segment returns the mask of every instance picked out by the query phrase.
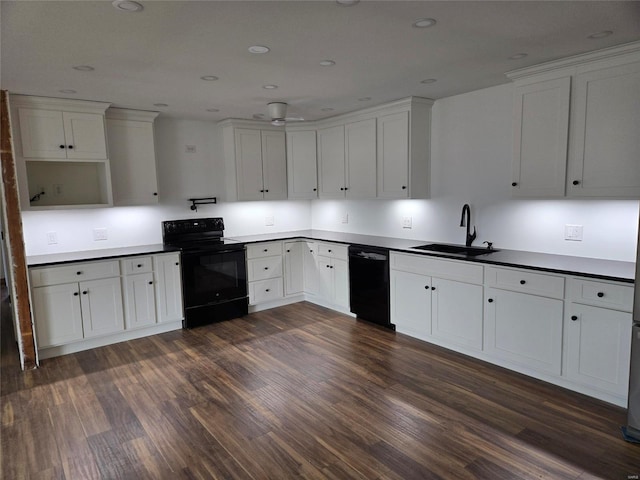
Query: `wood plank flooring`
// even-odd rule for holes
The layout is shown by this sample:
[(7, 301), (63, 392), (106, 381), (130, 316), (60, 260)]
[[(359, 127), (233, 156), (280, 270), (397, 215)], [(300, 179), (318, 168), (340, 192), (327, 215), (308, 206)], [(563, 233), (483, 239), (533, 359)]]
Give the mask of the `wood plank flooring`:
[(640, 474), (640, 446), (624, 443), (619, 432), (627, 417), (624, 410), (332, 312), (306, 302), (191, 330), (173, 332), (43, 361), (38, 370), (20, 372), (4, 353), (1, 376), (2, 426), (2, 478), (7, 479), (361, 479), (627, 479)]

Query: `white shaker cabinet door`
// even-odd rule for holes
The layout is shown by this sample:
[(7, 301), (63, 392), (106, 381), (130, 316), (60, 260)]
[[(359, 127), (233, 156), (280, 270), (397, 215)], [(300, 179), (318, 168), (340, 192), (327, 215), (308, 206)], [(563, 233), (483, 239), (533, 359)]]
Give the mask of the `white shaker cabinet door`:
[(318, 194), (317, 167), (317, 155), (316, 134), (315, 130), (308, 130), (306, 131), (295, 131), (286, 133), (287, 141), (287, 169), (288, 191), (288, 198), (293, 199), (310, 199), (317, 198)]
[(155, 288), (154, 286), (153, 273), (124, 276), (125, 310), (126, 329), (130, 329), (150, 325), (156, 324)]
[(640, 62), (622, 66), (582, 73), (576, 76), (576, 99), (572, 149), (567, 187), (569, 196), (607, 196), (639, 198), (640, 192)]
[(180, 257), (179, 253), (172, 253), (154, 256), (154, 269), (156, 276), (156, 291), (157, 313), (158, 323), (176, 321), (184, 319), (183, 310), (182, 281), (181, 276)]
[(314, 242), (303, 242), (303, 263), (304, 285), (304, 291), (309, 294), (318, 295), (320, 282), (319, 277), (319, 268), (317, 256), (317, 244)]
[(238, 200), (260, 200), (264, 198), (263, 170), (262, 157), (262, 142), (261, 131), (256, 129), (242, 129), (238, 128), (234, 130), (235, 136), (235, 155), (237, 179)]
[(83, 338), (83, 328), (78, 285), (77, 283), (32, 288), (32, 293), (34, 305), (34, 320), (36, 333), (37, 347), (41, 348), (69, 343)]
[(278, 200), (287, 198), (287, 177), (286, 148), (285, 135), (284, 131), (270, 131), (264, 130), (261, 133), (262, 149), (262, 169), (264, 197), (265, 200)]
[(123, 306), (120, 277), (80, 282), (80, 291), (83, 329), (85, 338), (86, 338), (124, 331), (124, 323)]
[(390, 298), (391, 320), (396, 326), (396, 331), (414, 337), (425, 340), (431, 333), (431, 277), (413, 273), (395, 270), (390, 271)]
[(343, 125), (317, 130), (318, 165), (320, 189), (319, 194), (320, 198), (344, 198), (346, 185), (345, 174), (345, 138)]
[(376, 119), (370, 119), (347, 124), (345, 124), (345, 134), (346, 198), (376, 198), (376, 170), (377, 166), (376, 155)]
[(285, 295), (290, 295), (302, 293), (304, 289), (304, 252), (306, 249), (306, 242), (298, 241), (294, 242), (284, 242), (284, 265)]
[(18, 111), (22, 150), (22, 156), (26, 158), (38, 158), (61, 159), (67, 158), (66, 151), (66, 142), (64, 134), (64, 126), (61, 111), (45, 110), (29, 108), (19, 108)]
[(72, 159), (106, 159), (107, 155), (105, 131), (104, 116), (99, 114), (71, 112), (63, 112), (63, 116), (65, 136), (67, 143), (67, 158)]
[(350, 303), (349, 284), (349, 278), (348, 261), (337, 259), (332, 259), (332, 267), (334, 287), (333, 302), (334, 304), (349, 310)]
[(512, 163), (512, 194), (516, 196), (563, 197), (565, 192), (568, 138), (571, 77), (565, 77), (516, 87), (514, 96), (515, 102), (514, 148)]
[(577, 304), (570, 304), (565, 323), (566, 343), (566, 365), (565, 374), (567, 378), (578, 383), (594, 387), (619, 396), (626, 396), (628, 390), (632, 320), (630, 313)]
[(402, 112), (378, 117), (377, 122), (377, 197), (382, 198), (409, 198), (409, 112)]

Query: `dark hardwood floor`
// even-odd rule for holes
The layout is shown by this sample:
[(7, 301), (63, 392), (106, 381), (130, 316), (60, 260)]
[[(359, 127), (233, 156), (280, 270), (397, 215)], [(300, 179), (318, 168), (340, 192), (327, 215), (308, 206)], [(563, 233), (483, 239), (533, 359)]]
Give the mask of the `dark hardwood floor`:
[(624, 410), (353, 319), (304, 302), (188, 331), (182, 330), (43, 361), (40, 369), (23, 372), (4, 354), (1, 376), (2, 424), (2, 478), (8, 479), (288, 479), (292, 478), (367, 479), (628, 479), (640, 474), (640, 447), (622, 441), (619, 427), (625, 423)]

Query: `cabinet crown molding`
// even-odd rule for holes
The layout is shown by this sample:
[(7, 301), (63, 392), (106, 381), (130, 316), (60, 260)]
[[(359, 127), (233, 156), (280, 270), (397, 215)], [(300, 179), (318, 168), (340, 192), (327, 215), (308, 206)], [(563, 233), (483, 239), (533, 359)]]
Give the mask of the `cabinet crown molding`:
[(237, 119), (230, 118), (221, 121), (217, 123), (218, 126), (223, 128), (227, 127), (240, 128), (246, 128), (263, 130), (280, 131), (284, 132), (285, 131), (284, 127), (271, 125), (271, 123), (267, 121), (252, 120), (242, 119)]
[[(624, 44), (593, 51), (543, 63), (532, 66), (510, 71), (504, 74), (512, 81), (528, 76), (541, 74), (562, 69), (574, 68), (597, 61), (612, 59), (623, 56), (631, 56), (636, 55), (639, 62), (640, 60), (640, 41), (637, 41)], [(628, 60), (633, 62), (633, 59)]]
[(100, 113), (104, 114), (111, 103), (81, 100), (31, 96), (27, 95), (11, 94), (10, 101), (13, 106), (20, 107), (35, 107), (43, 109), (58, 110), (62, 110), (71, 112), (92, 113)]
[(135, 110), (120, 108), (110, 107), (106, 112), (106, 118), (109, 119), (128, 120), (139, 121), (146, 121), (151, 122), (158, 116), (160, 112), (152, 111)]

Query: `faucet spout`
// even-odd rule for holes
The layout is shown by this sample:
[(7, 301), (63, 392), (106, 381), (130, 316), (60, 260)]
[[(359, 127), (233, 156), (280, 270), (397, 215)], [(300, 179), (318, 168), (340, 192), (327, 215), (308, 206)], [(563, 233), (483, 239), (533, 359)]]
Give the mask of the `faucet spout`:
[(470, 232), (471, 222), (471, 215), (470, 208), (469, 204), (464, 204), (462, 211), (461, 219), (460, 224), (461, 228), (466, 226), (466, 239), (465, 244), (467, 247), (471, 246), (476, 237), (476, 227), (473, 228), (473, 233)]

